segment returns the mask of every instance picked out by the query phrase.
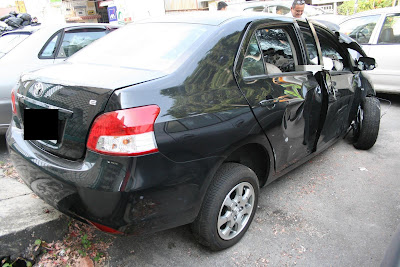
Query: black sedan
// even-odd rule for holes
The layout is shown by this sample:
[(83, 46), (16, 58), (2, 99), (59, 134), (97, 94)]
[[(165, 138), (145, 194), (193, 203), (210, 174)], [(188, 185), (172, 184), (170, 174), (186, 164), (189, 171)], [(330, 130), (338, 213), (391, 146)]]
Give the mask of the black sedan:
[(24, 75), (12, 92), (13, 120), (6, 137), (12, 160), (21, 177), (36, 194), (66, 214), (92, 224), (102, 230), (117, 234), (135, 234), (152, 232), (191, 223), (194, 234), (199, 241), (213, 250), (220, 250), (236, 244), (248, 229), (256, 211), (260, 188), (298, 166), (325, 149), (352, 129), (355, 148), (370, 149), (379, 135), (380, 107), (372, 86), (360, 71), (374, 68), (375, 64), (352, 39), (331, 31), (319, 23), (272, 15), (244, 14), (238, 15), (221, 12), (168, 16), (126, 26), (77, 53), (65, 62)]

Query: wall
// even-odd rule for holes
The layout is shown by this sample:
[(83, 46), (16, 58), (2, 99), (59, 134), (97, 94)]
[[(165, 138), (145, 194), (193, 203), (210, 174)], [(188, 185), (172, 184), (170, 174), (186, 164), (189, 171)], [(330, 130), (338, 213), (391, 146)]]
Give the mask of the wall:
[(64, 15), (62, 14), (61, 3), (60, 1), (60, 4), (56, 3), (50, 3), (50, 0), (24, 0), (27, 13), (28, 13), (33, 17), (37, 17), (39, 22), (43, 24), (65, 23)]
[(128, 0), (114, 0), (114, 4), (117, 8), (118, 20), (118, 24), (125, 24), (133, 21), (137, 21), (156, 16), (161, 16), (165, 14), (164, 4), (164, 0), (134, 0), (136, 1)]

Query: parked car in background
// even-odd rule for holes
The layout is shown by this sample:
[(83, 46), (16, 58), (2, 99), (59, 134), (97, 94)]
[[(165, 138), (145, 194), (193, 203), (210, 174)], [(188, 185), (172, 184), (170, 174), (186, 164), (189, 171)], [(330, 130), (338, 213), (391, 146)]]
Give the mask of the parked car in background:
[(367, 73), (371, 80), (377, 92), (384, 92), (400, 94), (400, 7), (390, 7), (358, 13), (346, 19), (340, 25), (340, 31), (348, 35), (361, 44), (367, 55), (375, 58), (377, 63), (377, 68)]
[(354, 147), (367, 150), (373, 146), (378, 136), (380, 117), (379, 103), (372, 88), (365, 87), (360, 71), (374, 68), (374, 59), (362, 56), (355, 62), (348, 52), (349, 47), (365, 55), (360, 46), (347, 36), (343, 39), (320, 23), (269, 14), (216, 12), (194, 14), (172, 15), (127, 25), (90, 45), (62, 63), (23, 75), (13, 90), (13, 120), (6, 137), (11, 159), (20, 176), (36, 194), (64, 213), (88, 222), (105, 231), (118, 234), (136, 234), (152, 232), (191, 223), (193, 232), (199, 242), (214, 250), (224, 249), (237, 243), (248, 229), (256, 211), (260, 187), (268, 184), (327, 148), (350, 130), (354, 128)]
[(106, 24), (66, 24), (62, 25), (36, 26), (27, 26), (18, 30), (7, 32), (0, 37), (0, 130), (0, 134), (4, 134), (9, 126), (11, 119), (11, 101), (10, 96), (11, 90), (18, 80), (21, 73), (39, 68), (45, 66), (61, 62), (79, 50), (118, 27)]
[[(247, 2), (243, 3), (231, 4), (228, 7), (228, 11), (232, 11), (259, 12), (264, 12), (273, 14), (286, 15), (290, 12), (292, 1), (254, 1), (252, 2)], [(327, 12), (321, 8), (315, 6), (307, 5), (306, 3), (304, 11), (304, 16), (308, 18), (319, 20), (323, 20), (336, 23), (336, 24), (343, 20), (347, 16), (339, 15), (335, 15)]]

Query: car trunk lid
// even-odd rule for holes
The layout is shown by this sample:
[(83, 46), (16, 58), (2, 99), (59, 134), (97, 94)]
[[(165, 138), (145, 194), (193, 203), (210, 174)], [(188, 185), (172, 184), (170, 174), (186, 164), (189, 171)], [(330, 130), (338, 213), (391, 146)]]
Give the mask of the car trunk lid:
[(154, 71), (94, 65), (64, 63), (23, 75), (17, 94), (18, 108), (22, 125), (24, 122), (24, 109), (58, 109), (58, 140), (31, 140), (35, 145), (46, 151), (61, 157), (73, 160), (79, 159), (83, 157), (86, 150), (86, 139), (92, 123), (96, 116), (104, 110), (108, 100), (115, 89), (117, 89), (159, 78), (165, 75), (165, 73)]

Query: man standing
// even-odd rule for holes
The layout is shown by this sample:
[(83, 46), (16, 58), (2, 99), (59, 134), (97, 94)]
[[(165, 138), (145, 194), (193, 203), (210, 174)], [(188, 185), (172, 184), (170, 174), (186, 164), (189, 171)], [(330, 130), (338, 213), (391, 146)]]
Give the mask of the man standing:
[(218, 1), (217, 10), (220, 11), (225, 11), (227, 10), (227, 6), (228, 6), (225, 2), (221, 1), (219, 3)]
[(305, 5), (305, 0), (294, 0), (291, 7), (291, 11), (288, 15), (295, 18), (306, 18), (303, 16)]

